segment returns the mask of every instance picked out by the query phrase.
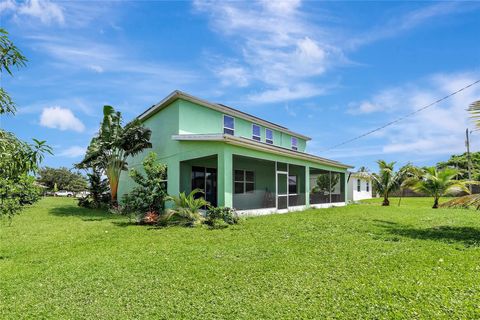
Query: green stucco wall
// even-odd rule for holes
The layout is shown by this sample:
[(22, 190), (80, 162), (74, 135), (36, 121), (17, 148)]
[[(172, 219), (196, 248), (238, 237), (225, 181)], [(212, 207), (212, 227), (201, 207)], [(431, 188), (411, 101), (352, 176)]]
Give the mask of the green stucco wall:
[[(305, 167), (305, 172), (309, 172), (309, 167), (339, 172), (346, 172), (345, 169), (319, 164), (308, 160), (304, 160), (228, 144), (224, 142), (208, 141), (176, 141), (171, 139), (172, 135), (191, 133), (219, 133), (223, 131), (223, 114), (218, 112), (180, 99), (158, 112), (144, 121), (144, 125), (152, 130), (152, 140), (153, 148), (127, 160), (130, 168), (141, 168), (141, 164), (145, 156), (152, 151), (157, 153), (159, 161), (168, 165), (168, 194), (177, 195), (182, 191), (189, 191), (190, 185), (188, 181), (189, 171), (193, 162), (184, 162), (188, 160), (216, 156), (217, 160), (218, 192), (218, 205), (233, 207), (233, 155), (255, 158), (272, 161), (284, 162)], [(135, 186), (126, 171), (121, 174), (119, 189), (119, 197), (128, 192)], [(251, 122), (236, 118), (236, 135), (251, 135)], [(290, 135), (274, 130), (274, 139), (276, 144), (281, 142), (284, 147), (290, 148)], [(303, 176), (306, 193), (306, 198), (308, 202), (309, 179)], [(266, 135), (262, 127), (262, 138)], [(302, 139), (298, 139), (300, 149)], [(180, 174), (182, 169), (184, 174)]]
[[(179, 134), (214, 134), (223, 133), (223, 113), (203, 106), (198, 105), (188, 101), (180, 99), (176, 101), (179, 105)], [(252, 128), (253, 122), (241, 118), (235, 117), (235, 136), (243, 137), (251, 139), (252, 137)], [(275, 145), (290, 149), (292, 135), (270, 128), (268, 128), (273, 130), (274, 144)], [(306, 140), (297, 137), (299, 151), (304, 152), (306, 148)], [(261, 136), (262, 142), (265, 142), (265, 127), (255, 123), (261, 127)]]

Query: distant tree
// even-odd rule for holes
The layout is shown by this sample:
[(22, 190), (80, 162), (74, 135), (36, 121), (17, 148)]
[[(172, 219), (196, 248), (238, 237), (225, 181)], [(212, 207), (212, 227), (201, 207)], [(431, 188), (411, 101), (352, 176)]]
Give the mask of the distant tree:
[(322, 174), (318, 175), (315, 181), (315, 185), (312, 190), (312, 192), (316, 192), (331, 193), (335, 191), (335, 187), (338, 183), (340, 178), (340, 175), (336, 174)]
[(79, 169), (95, 168), (101, 169), (106, 175), (110, 184), (111, 198), (113, 204), (117, 203), (117, 193), (119, 180), (121, 171), (128, 169), (127, 158), (138, 154), (144, 150), (152, 146), (150, 142), (151, 130), (143, 126), (140, 120), (136, 119), (124, 126), (122, 124), (122, 116), (120, 112), (115, 111), (113, 107), (105, 105), (103, 111), (104, 117), (97, 135), (91, 141), (84, 158), (80, 163), (76, 165)]
[(45, 186), (50, 190), (53, 190), (57, 185), (57, 189), (78, 192), (86, 190), (87, 186), (87, 181), (85, 177), (81, 174), (77, 172), (72, 172), (68, 169), (64, 167), (58, 168), (45, 167), (39, 170), (38, 175), (37, 181)]
[[(459, 155), (453, 155), (446, 161), (437, 163), (436, 167), (440, 170), (447, 168), (452, 168), (458, 170), (458, 174), (455, 179), (461, 180), (468, 179), (468, 160), (467, 155), (468, 154), (464, 153)], [(480, 152), (470, 152), (471, 162), (471, 172), (473, 180), (480, 180)]]

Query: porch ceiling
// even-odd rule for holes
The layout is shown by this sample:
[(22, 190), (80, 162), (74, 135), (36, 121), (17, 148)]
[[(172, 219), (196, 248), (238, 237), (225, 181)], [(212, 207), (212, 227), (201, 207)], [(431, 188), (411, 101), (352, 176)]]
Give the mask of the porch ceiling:
[(307, 160), (318, 163), (347, 169), (348, 168), (353, 168), (353, 166), (345, 164), (332, 160), (320, 157), (310, 154), (281, 147), (260, 142), (255, 141), (251, 139), (224, 134), (181, 134), (179, 135), (172, 135), (172, 140), (183, 141), (219, 141), (234, 145), (245, 147), (251, 149), (260, 150), (266, 152), (287, 156), (299, 159)]

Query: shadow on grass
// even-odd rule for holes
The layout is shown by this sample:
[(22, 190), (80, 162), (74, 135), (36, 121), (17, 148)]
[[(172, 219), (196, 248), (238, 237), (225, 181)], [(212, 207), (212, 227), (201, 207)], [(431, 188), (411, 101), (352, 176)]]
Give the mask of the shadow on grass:
[(416, 228), (408, 226), (400, 226), (384, 226), (390, 234), (415, 239), (439, 241), (449, 243), (461, 243), (468, 247), (476, 247), (480, 246), (480, 228), (468, 227), (442, 226), (427, 228)]
[(49, 212), (55, 216), (64, 217), (76, 217), (80, 218), (84, 221), (97, 221), (112, 220), (119, 219), (120, 217), (109, 212), (105, 210), (97, 209), (92, 209), (84, 208), (73, 205), (64, 205), (64, 206), (52, 208)]

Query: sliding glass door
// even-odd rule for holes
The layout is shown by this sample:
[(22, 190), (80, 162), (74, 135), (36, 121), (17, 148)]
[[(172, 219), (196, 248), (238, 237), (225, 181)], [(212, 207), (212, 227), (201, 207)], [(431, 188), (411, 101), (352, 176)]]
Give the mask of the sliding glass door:
[(217, 206), (217, 168), (207, 168), (203, 167), (193, 166), (192, 169), (192, 190), (197, 189), (195, 188), (201, 189), (204, 194), (197, 194), (197, 197), (204, 197), (212, 206)]

